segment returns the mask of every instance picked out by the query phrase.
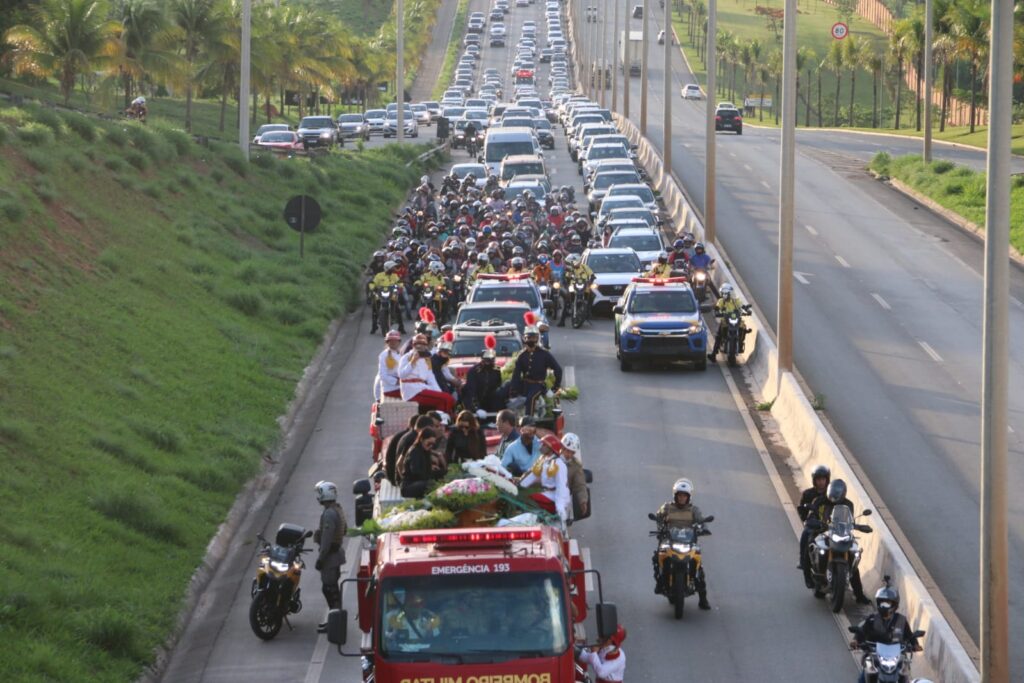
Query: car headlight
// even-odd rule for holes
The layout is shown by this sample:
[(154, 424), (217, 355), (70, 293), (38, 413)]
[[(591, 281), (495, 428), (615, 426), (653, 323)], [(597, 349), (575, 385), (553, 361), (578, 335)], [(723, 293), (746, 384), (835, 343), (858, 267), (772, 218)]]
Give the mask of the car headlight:
[(631, 334), (638, 335), (643, 334), (641, 329), (638, 325), (634, 325), (628, 328), (628, 332)]
[(333, 136), (333, 133), (332, 133), (328, 131), (325, 131), (320, 133), (320, 137), (323, 138), (329, 138)]
[(688, 330), (688, 333), (692, 335), (698, 334), (700, 333), (702, 329), (700, 325), (691, 325)]
[(595, 282), (590, 285), (590, 289), (595, 292), (598, 292), (598, 284)]

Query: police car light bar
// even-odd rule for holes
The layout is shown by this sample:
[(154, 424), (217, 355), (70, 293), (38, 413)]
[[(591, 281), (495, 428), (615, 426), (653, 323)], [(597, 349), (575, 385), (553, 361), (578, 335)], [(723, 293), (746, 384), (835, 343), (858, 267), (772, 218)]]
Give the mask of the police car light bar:
[(515, 541), (541, 541), (542, 533), (540, 529), (496, 529), (484, 531), (443, 531), (404, 532), (400, 536), (400, 545), (445, 544), (458, 544), (479, 545), (499, 543), (503, 544)]
[(477, 280), (488, 280), (509, 282), (520, 281), (530, 279), (531, 275), (530, 273), (517, 273), (513, 274), (503, 273), (482, 273), (477, 275)]
[(665, 284), (678, 283), (686, 283), (688, 282), (687, 278), (683, 277), (655, 278), (645, 277), (634, 277), (631, 282), (640, 283), (652, 284), (656, 286), (664, 286)]

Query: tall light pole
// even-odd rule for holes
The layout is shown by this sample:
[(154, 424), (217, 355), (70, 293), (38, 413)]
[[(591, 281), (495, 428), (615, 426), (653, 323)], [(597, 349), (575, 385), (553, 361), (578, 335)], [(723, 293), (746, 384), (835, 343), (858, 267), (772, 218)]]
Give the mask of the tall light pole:
[(1008, 365), (1010, 166), (1013, 72), (1014, 0), (991, 0), (991, 9), (989, 122), (987, 164), (987, 193), (985, 230), (981, 423), (981, 482), (980, 625), (981, 683), (1010, 683), (1009, 647), (1008, 590), (1009, 572), (1008, 559), (1007, 493)]
[(397, 129), (396, 140), (400, 143), (404, 141), (404, 0), (396, 0), (396, 91), (397, 113)]
[(797, 11), (796, 0), (785, 0), (783, 51), (782, 114), (782, 129), (780, 179), (778, 290), (778, 311), (777, 328), (779, 372), (792, 372), (793, 362), (793, 228), (795, 208), (795, 184), (794, 180), (795, 162), (796, 72), (796, 33)]
[(671, 19), (672, 13), (672, 0), (665, 0), (664, 5), (665, 13), (664, 17), (665, 25), (663, 84), (664, 89), (663, 150), (663, 160), (665, 172), (671, 175), (672, 163), (672, 149), (671, 145), (672, 129), (671, 115), (672, 107), (672, 73), (671, 69), (672, 35)]
[(640, 129), (641, 135), (646, 135), (647, 131), (648, 69), (648, 30), (649, 0), (643, 0), (642, 11), (642, 41), (641, 74)]
[(625, 5), (625, 13), (623, 36), (622, 57), (623, 109), (623, 115), (625, 119), (629, 119), (630, 113), (630, 84), (631, 74), (629, 73), (631, 66), (628, 60), (631, 58), (630, 28), (631, 22), (631, 17), (630, 0), (626, 0)]
[[(608, 62), (607, 57), (607, 11), (600, 11), (601, 22), (600, 39), (598, 46), (597, 54), (601, 56), (599, 65), (600, 73), (599, 85), (600, 89), (600, 102), (602, 108), (606, 108), (607, 102), (607, 88), (606, 75)], [(601, 10), (607, 10), (607, 0)]]
[(240, 89), (239, 98), (239, 146), (245, 158), (249, 160), (250, 128), (250, 87), (251, 65), (251, 0), (243, 0), (242, 4), (241, 21)]
[(592, 46), (591, 55), (591, 60), (593, 72), (593, 98), (598, 100), (598, 89), (601, 84), (599, 77), (598, 64), (600, 53), (599, 39), (601, 33), (597, 24), (602, 20), (603, 13), (599, 11), (598, 6), (594, 6), (594, 25), (591, 37)]
[(612, 52), (611, 85), (612, 100), (611, 107), (613, 111), (618, 111), (618, 93), (617, 84), (618, 80), (619, 58), (620, 53), (618, 48), (620, 36), (619, 35), (619, 0), (614, 0), (614, 6), (613, 17), (614, 17), (611, 47)]
[(925, 0), (925, 9), (924, 44), (923, 48), (924, 56), (923, 62), (924, 76), (924, 123), (923, 158), (926, 163), (930, 163), (932, 156), (932, 135), (933, 59), (932, 51), (933, 41), (933, 13), (932, 0)]
[(706, 41), (706, 122), (705, 176), (704, 209), (704, 240), (709, 243), (714, 243), (716, 239), (716, 159), (715, 118), (717, 91), (717, 38), (716, 34), (717, 14), (717, 0), (708, 0), (708, 21)]

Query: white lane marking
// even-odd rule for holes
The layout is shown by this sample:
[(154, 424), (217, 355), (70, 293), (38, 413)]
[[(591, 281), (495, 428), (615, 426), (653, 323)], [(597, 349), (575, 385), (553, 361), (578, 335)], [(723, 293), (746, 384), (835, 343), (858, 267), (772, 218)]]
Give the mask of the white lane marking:
[(939, 363), (944, 362), (942, 358), (927, 342), (918, 340), (918, 343), (922, 348), (934, 361)]
[(761, 180), (761, 185), (767, 189), (771, 189), (771, 187), (767, 181), (763, 180)]
[(752, 172), (753, 170), (750, 164), (744, 164), (744, 168), (749, 172)]
[(730, 151), (729, 154), (730, 156), (735, 158), (737, 156), (736, 153)]
[(849, 268), (851, 267), (849, 263), (842, 257), (838, 255), (835, 255), (835, 259), (845, 268)]
[(808, 224), (805, 224), (805, 228), (811, 235), (818, 236), (819, 234), (817, 230), (812, 226)]
[(691, 144), (689, 143), (683, 143), (683, 146), (686, 148), (690, 148), (691, 146)]
[(793, 275), (795, 279), (799, 281), (800, 283), (805, 285), (809, 285), (810, 283), (806, 276), (811, 274), (807, 273), (803, 273), (798, 271), (794, 271)]
[(876, 293), (872, 293), (871, 295), (879, 304), (883, 309), (887, 310), (892, 310), (890, 305), (881, 295)]
[(563, 380), (562, 385), (566, 387), (576, 387), (575, 378), (575, 370), (574, 366), (569, 365), (564, 367), (563, 372)]
[[(330, 645), (325, 634), (319, 634), (315, 648), (304, 679), (304, 683), (319, 683), (326, 661)], [(342, 577), (351, 578), (358, 566), (361, 553), (361, 537), (352, 537), (346, 542), (345, 549), (346, 564), (342, 566)], [(324, 618), (326, 619), (326, 612)]]

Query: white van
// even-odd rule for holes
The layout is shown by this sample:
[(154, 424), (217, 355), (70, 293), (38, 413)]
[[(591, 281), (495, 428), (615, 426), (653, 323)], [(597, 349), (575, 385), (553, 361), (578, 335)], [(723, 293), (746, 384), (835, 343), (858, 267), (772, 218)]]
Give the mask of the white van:
[(531, 175), (538, 175), (547, 177), (548, 175), (544, 159), (533, 154), (527, 155), (521, 155), (518, 154), (505, 157), (500, 166), (499, 178), (503, 185), (516, 176)]
[(498, 173), (502, 163), (506, 157), (514, 155), (527, 155), (544, 157), (534, 129), (522, 127), (510, 127), (508, 128), (494, 128), (488, 129), (484, 142), (483, 153), (483, 162), (487, 165), (489, 173)]

